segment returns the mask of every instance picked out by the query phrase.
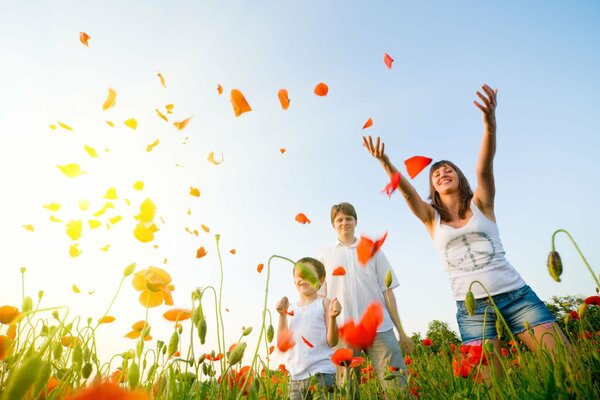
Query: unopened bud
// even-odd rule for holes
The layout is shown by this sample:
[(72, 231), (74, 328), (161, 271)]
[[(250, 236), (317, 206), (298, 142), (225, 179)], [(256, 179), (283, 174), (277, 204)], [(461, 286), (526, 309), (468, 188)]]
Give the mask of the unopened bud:
[(273, 325), (269, 325), (267, 329), (267, 340), (270, 344), (271, 343), (274, 337), (274, 330)]
[(124, 268), (123, 273), (124, 277), (126, 277), (130, 275), (134, 272), (136, 267), (136, 263), (133, 263)]
[(241, 361), (243, 357), (245, 349), (247, 345), (246, 342), (241, 342), (237, 344), (233, 350), (229, 355), (229, 361), (230, 365), (233, 365)]
[(495, 325), (498, 338), (498, 339), (502, 339), (503, 335), (503, 324), (501, 318), (497, 318)]
[(547, 264), (549, 273), (552, 278), (557, 282), (561, 282), (560, 275), (562, 274), (563, 270), (562, 262), (559, 253), (555, 251), (551, 251), (549, 254)]
[(475, 299), (473, 294), (471, 290), (470, 289), (467, 293), (465, 301), (465, 306), (469, 315), (469, 316), (473, 316), (475, 311)]
[(244, 329), (242, 336), (243, 334), (243, 336), (247, 336), (251, 333), (253, 328), (251, 327), (247, 327), (249, 328)]
[(392, 269), (388, 270), (385, 276), (385, 282), (386, 288), (390, 288), (390, 287), (392, 283), (392, 274), (391, 270)]

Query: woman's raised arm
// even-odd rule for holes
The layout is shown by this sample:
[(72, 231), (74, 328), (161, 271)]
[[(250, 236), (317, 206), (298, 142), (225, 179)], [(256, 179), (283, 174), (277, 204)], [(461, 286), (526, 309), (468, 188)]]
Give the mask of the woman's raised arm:
[(497, 101), (497, 89), (493, 89), (486, 84), (482, 86), (483, 93), (477, 91), (477, 95), (481, 100), (483, 104), (476, 101), (472, 103), (482, 111), (484, 127), (484, 133), (476, 167), (477, 185), (474, 194), (474, 199), (478, 207), (483, 211), (486, 216), (494, 218), (494, 206), (495, 186), (493, 170), (493, 160), (496, 149), (496, 123), (495, 112)]

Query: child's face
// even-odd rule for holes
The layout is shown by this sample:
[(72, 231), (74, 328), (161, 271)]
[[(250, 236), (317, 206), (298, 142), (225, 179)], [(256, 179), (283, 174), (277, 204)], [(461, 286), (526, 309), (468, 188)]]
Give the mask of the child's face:
[[(319, 284), (317, 288), (313, 287), (309, 282), (309, 281), (303, 278), (300, 268), (295, 268), (294, 273), (294, 280), (298, 293), (304, 296), (310, 296), (315, 294), (319, 289), (323, 283), (323, 278), (319, 278)], [(318, 278), (317, 272), (314, 266), (308, 262), (303, 264)]]

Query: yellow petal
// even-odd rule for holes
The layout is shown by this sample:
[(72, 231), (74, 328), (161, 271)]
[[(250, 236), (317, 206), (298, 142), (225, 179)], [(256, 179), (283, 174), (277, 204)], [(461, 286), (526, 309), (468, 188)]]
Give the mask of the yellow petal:
[(115, 106), (116, 102), (116, 96), (117, 94), (115, 90), (109, 87), (108, 91), (108, 95), (105, 101), (102, 106), (103, 110), (107, 110), (107, 109), (112, 107)]
[(25, 224), (27, 225), (22, 225), (22, 227), (31, 232), (35, 231), (34, 230), (34, 226), (30, 224)]
[(149, 152), (156, 146), (159, 144), (159, 140), (158, 139), (156, 140), (151, 144), (146, 147), (146, 151)]
[(78, 200), (78, 207), (83, 211), (87, 211), (89, 207), (90, 204), (88, 200), (83, 199), (79, 199), (81, 200)]
[(134, 231), (134, 235), (136, 239), (137, 239), (141, 242), (146, 243), (152, 241), (154, 238), (154, 231), (146, 227), (142, 224), (141, 223), (136, 226), (136, 227)]
[(210, 232), (210, 228), (207, 226), (202, 224), (201, 227), (206, 233), (209, 233)]
[(51, 124), (49, 126), (50, 129), (54, 130), (58, 129), (57, 128), (55, 125)]
[(109, 201), (105, 202), (104, 207), (106, 209), (114, 209), (114, 204), (111, 202), (107, 202)]
[(156, 207), (150, 198), (144, 200), (144, 201), (140, 206), (140, 214), (134, 218), (138, 219), (141, 222), (150, 222), (154, 220), (155, 215), (156, 211)]
[(178, 122), (174, 122), (173, 124), (178, 130), (182, 130), (188, 125), (190, 121), (193, 117), (190, 117), (186, 119)]
[(114, 200), (118, 199), (117, 194), (115, 188), (109, 188), (106, 193), (104, 197), (106, 199)]
[(111, 316), (105, 316), (98, 321), (100, 324), (105, 323), (110, 323), (115, 321), (116, 319), (115, 317)]
[(199, 189), (192, 187), (190, 187), (190, 191), (189, 194), (196, 197), (200, 197), (200, 193)]
[(76, 293), (81, 293), (78, 287), (74, 284), (73, 283), (72, 288), (73, 292)]
[(173, 104), (169, 104), (165, 106), (166, 111), (168, 114), (172, 114), (174, 109), (174, 105)]
[(158, 116), (164, 120), (164, 121), (168, 122), (168, 118), (162, 113), (157, 109), (155, 109), (156, 112)]
[(95, 291), (89, 291), (87, 292), (89, 296), (90, 295), (91, 295), (95, 293)]
[(137, 121), (135, 118), (131, 118), (125, 121), (124, 120), (124, 124), (130, 128), (135, 130), (137, 127)]
[(76, 240), (80, 238), (81, 236), (82, 225), (82, 221), (78, 220), (72, 220), (67, 223), (67, 234), (72, 240)]
[(192, 215), (191, 209), (188, 208), (187, 215)]
[(133, 188), (136, 190), (143, 190), (144, 186), (144, 182), (140, 181), (138, 181), (134, 183)]
[(123, 199), (124, 201), (127, 205), (128, 206), (130, 206), (131, 205), (131, 201), (128, 199)]
[(224, 161), (224, 157), (222, 152), (221, 160), (219, 161), (215, 160), (214, 156), (215, 156), (214, 152), (210, 152), (207, 159), (209, 162), (215, 165), (218, 165)]
[(76, 177), (81, 174), (86, 174), (86, 172), (82, 171), (81, 170), (79, 165), (74, 163), (70, 164), (67, 164), (63, 166), (57, 165), (57, 166), (61, 171), (66, 176), (71, 178)]
[(95, 229), (101, 226), (101, 222), (97, 220), (89, 220), (88, 222), (90, 229)]
[(53, 212), (56, 212), (60, 210), (61, 206), (61, 204), (57, 203), (49, 203), (51, 204), (44, 205), (44, 209), (45, 208)]
[(51, 215), (50, 217), (50, 221), (53, 222), (62, 222), (63, 220), (56, 217), (57, 216)]
[(76, 257), (78, 256), (83, 252), (78, 249), (78, 244), (72, 244), (69, 249), (69, 253), (71, 257)]
[(70, 126), (66, 124), (61, 122), (57, 122), (58, 125), (62, 128), (66, 130), (73, 131), (74, 129)]
[(164, 77), (159, 71), (157, 74), (158, 78), (159, 77), (161, 85), (165, 88), (167, 87), (166, 84)]
[(107, 209), (105, 205), (104, 207), (99, 210), (93, 214), (93, 215), (97, 217), (101, 216), (105, 213)]
[(110, 121), (105, 121), (105, 123), (111, 127), (114, 127), (114, 122)]
[(91, 157), (96, 158), (98, 157), (98, 155), (95, 149), (86, 145), (84, 145), (84, 148), (85, 150)]
[(109, 249), (111, 245), (109, 244), (99, 249), (102, 251), (107, 252)]
[(122, 217), (120, 216), (116, 216), (114, 217), (109, 219), (110, 223), (114, 225), (115, 224), (122, 220)]

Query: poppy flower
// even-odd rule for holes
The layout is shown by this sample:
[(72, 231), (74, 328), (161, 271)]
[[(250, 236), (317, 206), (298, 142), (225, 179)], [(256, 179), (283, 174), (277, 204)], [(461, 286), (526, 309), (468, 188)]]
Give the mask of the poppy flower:
[(295, 217), (295, 220), (300, 223), (303, 224), (310, 224), (311, 222), (306, 215), (302, 213), (298, 213)]
[(192, 312), (191, 310), (187, 310), (178, 308), (174, 308), (163, 313), (163, 317), (169, 321), (173, 322), (177, 322), (185, 320), (191, 318)]
[(0, 361), (4, 360), (7, 356), (11, 354), (12, 350), (12, 344), (13, 342), (8, 336), (4, 335), (0, 335)]
[(474, 366), (468, 359), (464, 358), (458, 358), (458, 357), (453, 360), (453, 364), (454, 376), (460, 376), (464, 378), (468, 378), (473, 370)]
[(310, 348), (314, 348), (314, 345), (303, 336), (301, 336), (301, 338), (306, 345)]
[(469, 361), (474, 364), (478, 364), (482, 363), (484, 365), (488, 365), (488, 361), (482, 346), (469, 346)]
[(365, 349), (371, 346), (377, 333), (377, 328), (383, 323), (383, 306), (378, 302), (372, 302), (368, 307), (362, 316), (358, 324), (351, 320), (343, 325), (339, 329), (339, 333), (341, 337), (346, 343), (355, 348), (361, 349)]
[(333, 270), (332, 275), (333, 276), (342, 276), (346, 275), (346, 271), (343, 266), (339, 266)]
[(206, 359), (210, 361), (218, 361), (220, 360), (225, 356), (221, 353), (220, 353), (216, 355), (215, 356), (213, 351), (213, 354), (208, 354), (206, 355)]
[(508, 357), (510, 353), (509, 352), (506, 348), (502, 347), (504, 348), (501, 348), (501, 355), (504, 357)]
[(577, 311), (571, 311), (569, 314), (571, 319), (578, 320), (580, 319), (579, 315)]
[(389, 369), (390, 372), (395, 372), (400, 370), (399, 367), (391, 366), (390, 364)]
[(365, 236), (361, 236), (361, 238), (357, 248), (358, 261), (360, 262), (362, 266), (366, 266), (367, 262), (374, 256), (383, 244), (387, 236), (387, 231), (382, 237), (375, 241)]
[(87, 47), (89, 47), (88, 42), (91, 37), (85, 32), (80, 32), (79, 39), (81, 43)]
[(242, 114), (246, 112), (253, 111), (241, 91), (237, 89), (231, 89), (230, 100), (232, 104), (235, 116), (238, 117)]
[(372, 118), (369, 118), (363, 126), (362, 130), (363, 129), (366, 129), (372, 126), (373, 125), (373, 121)]
[(390, 197), (393, 192), (399, 187), (401, 179), (401, 177), (400, 173), (395, 173), (390, 177), (390, 181), (386, 186), (383, 191), (384, 192)]
[(19, 314), (19, 312), (17, 308), (13, 306), (6, 305), (1, 307), (0, 308), (0, 323), (3, 324), (10, 324)]
[(121, 388), (118, 384), (108, 381), (104, 381), (85, 388), (74, 395), (71, 399), (74, 400), (91, 400), (104, 399), (127, 400), (150, 400), (150, 396), (149, 393), (142, 389), (131, 391)]
[(261, 273), (264, 267), (264, 264), (262, 263), (260, 264), (258, 264), (257, 268), (257, 272), (260, 273)]
[(390, 69), (392, 68), (392, 64), (394, 60), (393, 59), (388, 53), (384, 53), (384, 62), (387, 68)]
[(427, 157), (419, 156), (414, 156), (404, 161), (409, 177), (412, 179), (418, 175), (421, 171), (431, 163), (432, 159)]
[[(131, 331), (123, 336), (132, 339), (136, 339), (140, 337), (142, 332), (145, 329), (150, 327), (150, 326), (146, 321), (140, 320), (142, 321), (138, 321), (132, 325), (132, 331)], [(144, 341), (148, 341), (153, 339), (152, 338), (148, 333), (145, 337), (144, 335)], [(149, 329), (147, 329), (148, 331), (149, 333)]]
[(584, 301), (585, 304), (590, 305), (600, 305), (600, 296), (596, 296), (598, 295), (594, 296), (591, 296), (587, 297)]
[(287, 110), (289, 107), (290, 101), (288, 95), (288, 91), (285, 89), (280, 89), (278, 92), (278, 97), (281, 104), (283, 110)]
[(412, 360), (410, 356), (408, 355), (407, 354), (404, 358), (405, 362), (406, 365), (410, 365), (412, 362)]
[(431, 347), (433, 344), (432, 340), (430, 338), (426, 338), (422, 340), (422, 345), (427, 347)]
[(314, 94), (322, 97), (327, 95), (328, 93), (328, 87), (325, 83), (321, 82), (322, 83), (317, 84), (314, 89)]
[(352, 368), (357, 367), (363, 364), (365, 360), (363, 357), (353, 357), (353, 351), (348, 348), (340, 348), (334, 352), (334, 353), (331, 357), (332, 362), (336, 365), (344, 367), (350, 367)]
[(150, 308), (160, 306), (163, 302), (167, 305), (173, 305), (173, 301), (171, 291), (174, 290), (174, 286), (170, 284), (171, 282), (171, 276), (165, 271), (159, 268), (151, 266), (147, 269), (135, 272), (132, 282), (135, 289), (141, 292), (139, 299), (141, 304)]
[(277, 348), (282, 352), (286, 352), (292, 348), (296, 344), (293, 338), (293, 333), (291, 330), (287, 329), (283, 329), (279, 332), (277, 340)]

